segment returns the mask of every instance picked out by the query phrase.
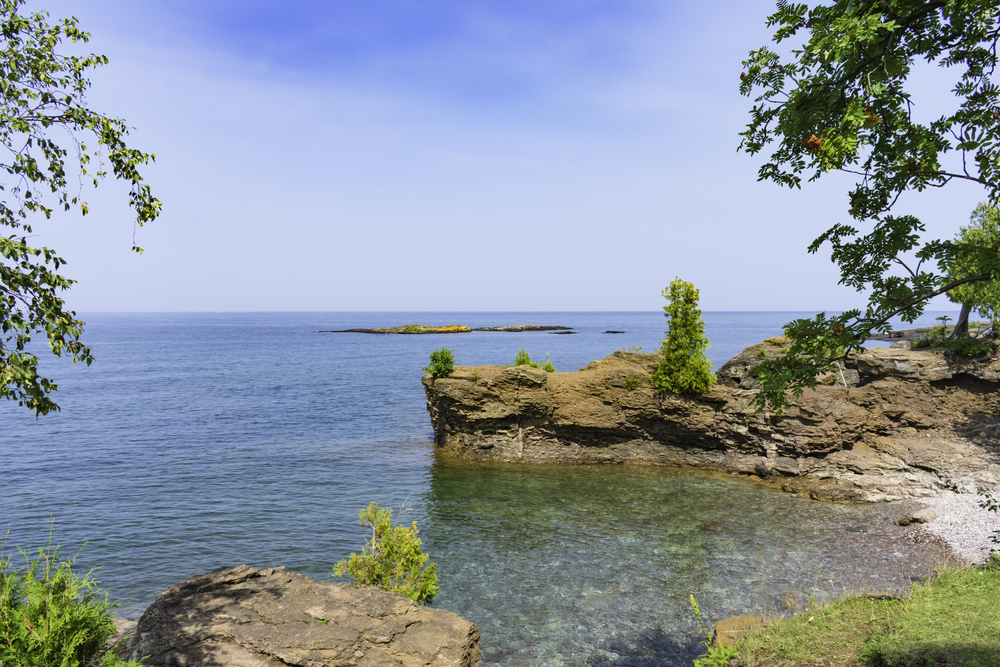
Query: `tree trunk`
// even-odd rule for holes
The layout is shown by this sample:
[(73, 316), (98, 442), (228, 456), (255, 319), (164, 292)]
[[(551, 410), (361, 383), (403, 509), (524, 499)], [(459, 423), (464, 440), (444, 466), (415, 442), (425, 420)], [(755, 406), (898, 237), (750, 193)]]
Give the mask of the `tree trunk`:
[(972, 306), (971, 304), (962, 304), (962, 310), (951, 334), (950, 338), (954, 339), (961, 338), (967, 338), (969, 335), (968, 321)]

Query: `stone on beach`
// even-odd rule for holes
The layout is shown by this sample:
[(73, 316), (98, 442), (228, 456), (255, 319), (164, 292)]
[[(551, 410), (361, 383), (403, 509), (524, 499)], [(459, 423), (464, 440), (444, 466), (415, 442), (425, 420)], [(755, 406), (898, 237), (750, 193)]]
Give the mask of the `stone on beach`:
[(931, 509), (925, 508), (903, 516), (897, 519), (897, 524), (901, 526), (905, 526), (916, 523), (921, 524), (929, 523), (937, 519), (937, 514)]

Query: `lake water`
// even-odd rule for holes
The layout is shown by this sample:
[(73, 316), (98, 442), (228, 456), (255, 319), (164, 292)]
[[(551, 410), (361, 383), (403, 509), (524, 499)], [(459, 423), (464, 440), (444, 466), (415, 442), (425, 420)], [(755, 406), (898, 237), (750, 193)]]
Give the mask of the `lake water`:
[[(436, 456), (420, 378), (431, 349), (452, 347), (458, 364), (505, 364), (523, 346), (535, 360), (548, 355), (560, 371), (574, 370), (627, 346), (656, 351), (666, 322), (661, 313), (174, 313), (168, 314), (87, 314), (87, 339), (98, 360), (89, 369), (42, 356), (43, 369), (61, 385), (55, 397), (63, 411), (39, 418), (9, 402), (0, 403), (0, 533), (8, 533), (6, 549), (45, 542), (52, 517), (64, 555), (76, 554), (82, 570), (93, 568), (123, 616), (138, 617), (160, 589), (223, 565), (284, 566), (329, 581), (332, 565), (365, 543), (356, 514), (371, 501), (398, 508), (407, 500), (442, 581), (436, 604), (478, 623), (488, 666), (687, 664), (700, 647), (688, 595), (695, 594), (708, 620), (769, 609), (783, 593), (833, 595), (848, 589), (904, 585), (920, 568), (924, 553), (894, 532), (866, 529), (884, 508), (824, 504), (765, 489), (739, 478), (642, 467), (477, 465)], [(745, 347), (781, 332), (782, 324), (805, 313), (704, 313), (716, 368)], [(383, 336), (322, 332), (318, 330), (410, 324), (490, 326), (530, 323), (571, 326), (578, 334), (480, 332), (443, 336)], [(919, 324), (934, 324), (934, 312)]]

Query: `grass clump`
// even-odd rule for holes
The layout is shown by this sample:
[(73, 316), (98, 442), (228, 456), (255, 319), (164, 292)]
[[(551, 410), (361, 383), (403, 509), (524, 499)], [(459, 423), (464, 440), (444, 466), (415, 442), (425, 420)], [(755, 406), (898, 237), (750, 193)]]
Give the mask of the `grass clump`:
[(549, 359), (547, 353), (545, 360), (541, 362), (535, 362), (531, 360), (529, 354), (522, 348), (516, 355), (514, 361), (507, 366), (514, 367), (525, 365), (543, 370), (549, 372), (556, 372), (556, 367)]
[(828, 605), (813, 605), (801, 616), (776, 622), (773, 626), (744, 638), (738, 645), (741, 661), (745, 667), (765, 666), (770, 667), (911, 667), (935, 665), (941, 667), (1000, 667), (1000, 556), (994, 555), (984, 567), (940, 571), (931, 580), (913, 585), (909, 597), (902, 599), (855, 596)]
[(430, 352), (430, 362), (429, 366), (420, 369), (430, 374), (435, 378), (442, 378), (448, 376), (452, 371), (454, 367), (454, 356), (452, 351), (447, 348), (443, 347)]
[(0, 665), (15, 667), (139, 667), (140, 661), (122, 661), (115, 654), (121, 645), (108, 646), (108, 640), (117, 630), (112, 604), (96, 588), (99, 582), (92, 577), (92, 570), (81, 577), (73, 569), (75, 558), (63, 560), (58, 553), (59, 545), (52, 545), (51, 533), (48, 542), (33, 555), (22, 549), (18, 549), (25, 562), (25, 569), (14, 569), (12, 556), (5, 556), (6, 540), (0, 546)]
[[(374, 586), (387, 591), (400, 593), (419, 603), (431, 602), (439, 590), (435, 563), (426, 564), (429, 557), (422, 549), (415, 521), (410, 527), (392, 523), (392, 508), (383, 509), (373, 502), (359, 513), (359, 524), (371, 528), (371, 538), (365, 545), (361, 554), (351, 553), (349, 559), (340, 561), (333, 568), (333, 576), (349, 575), (353, 582), (360, 585)], [(405, 507), (399, 515), (405, 514)]]

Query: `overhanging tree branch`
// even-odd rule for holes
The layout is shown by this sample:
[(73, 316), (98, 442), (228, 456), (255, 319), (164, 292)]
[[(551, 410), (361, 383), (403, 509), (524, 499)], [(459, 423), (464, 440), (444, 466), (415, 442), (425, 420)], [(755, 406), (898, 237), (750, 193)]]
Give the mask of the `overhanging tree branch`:
[[(853, 0), (812, 7), (783, 1), (767, 19), (775, 44), (802, 34), (805, 40), (786, 63), (766, 47), (752, 51), (742, 68), (740, 91), (755, 100), (739, 148), (753, 155), (770, 145), (773, 151), (757, 177), (792, 187), (801, 187), (802, 179), (815, 180), (835, 170), (861, 177), (850, 193), (849, 213), (858, 226), (838, 224), (819, 236), (810, 247), (811, 253), (829, 241), (841, 273), (840, 283), (871, 291), (867, 310), (792, 322), (785, 329), (793, 343), (785, 357), (761, 366), (762, 404), (780, 411), (786, 392), (814, 386), (816, 374), (845, 349), (857, 349), (868, 334), (897, 315), (909, 323), (917, 319), (928, 299), (969, 285), (997, 280), (1000, 269), (991, 267), (960, 276), (949, 275), (949, 267), (965, 262), (977, 251), (967, 244), (918, 243), (924, 226), (915, 216), (887, 216), (904, 192), (943, 187), (956, 179), (983, 185), (991, 202), (1000, 198), (1000, 86), (991, 78), (997, 67), (997, 44), (1000, 39), (1000, 0)], [(956, 74), (952, 91), (941, 91), (940, 98), (955, 97), (954, 109), (933, 121), (921, 124), (913, 119), (913, 99), (906, 87), (913, 63), (920, 61), (939, 65)], [(888, 271), (901, 255), (920, 247), (918, 268), (899, 278)], [(959, 172), (945, 167), (948, 154), (958, 151), (963, 165)], [(873, 231), (848, 241), (867, 225)]]
[[(7, 182), (0, 181), (0, 225), (17, 233), (0, 237), (0, 395), (40, 414), (59, 409), (49, 396), (58, 387), (38, 373), (38, 358), (26, 349), (33, 336), (45, 334), (53, 354), (89, 364), (94, 360), (90, 349), (80, 341), (84, 325), (67, 306), (59, 294), (75, 282), (59, 273), (65, 262), (49, 248), (30, 246), (27, 236), (33, 233), (29, 216), (40, 214), (48, 219), (58, 206), (67, 211), (77, 207), (85, 215), (89, 209), (82, 195), (83, 176), (88, 176), (95, 186), (109, 174), (130, 184), (129, 205), (134, 208), (133, 251), (142, 252), (134, 243), (135, 228), (155, 219), (162, 208), (139, 173), (155, 156), (127, 146), (128, 127), (123, 120), (91, 110), (84, 96), (90, 85), (88, 71), (108, 63), (106, 56), (64, 56), (57, 51), (62, 41), (89, 42), (89, 34), (79, 29), (75, 17), (50, 23), (46, 12), (22, 13), (23, 0), (0, 0), (0, 142), (8, 151), (8, 160), (0, 160), (0, 172), (8, 176)], [(66, 142), (56, 141), (51, 131), (57, 127), (66, 131)], [(77, 193), (69, 191), (71, 172), (77, 172)], [(96, 141), (97, 150), (89, 149), (80, 138)]]

